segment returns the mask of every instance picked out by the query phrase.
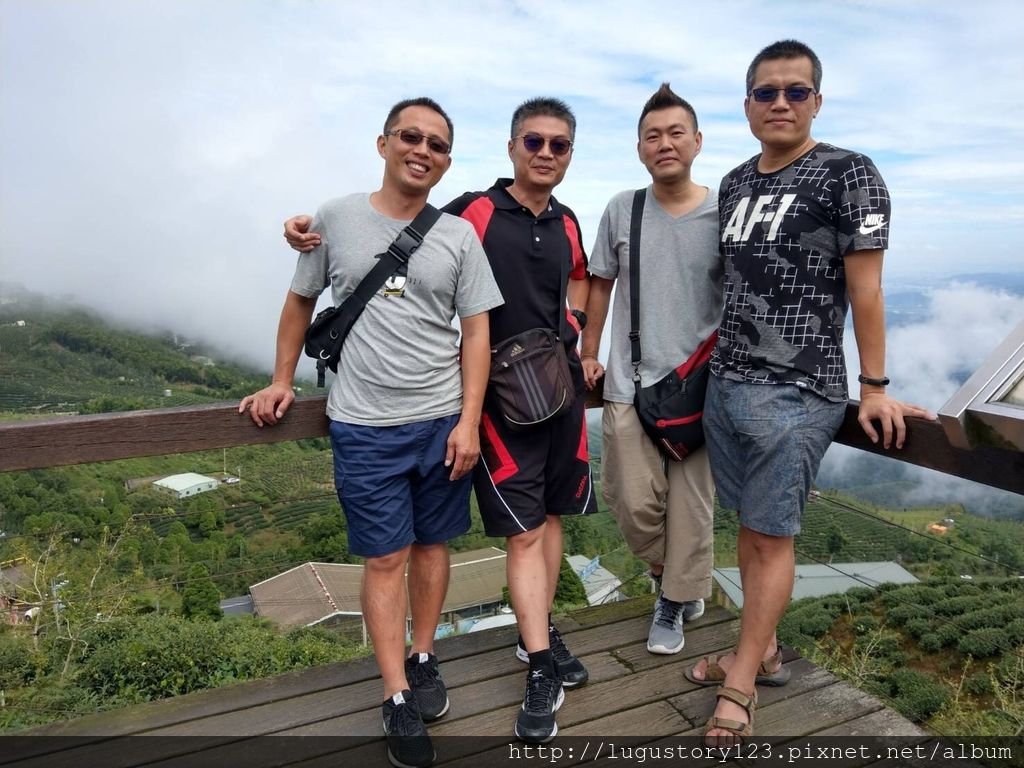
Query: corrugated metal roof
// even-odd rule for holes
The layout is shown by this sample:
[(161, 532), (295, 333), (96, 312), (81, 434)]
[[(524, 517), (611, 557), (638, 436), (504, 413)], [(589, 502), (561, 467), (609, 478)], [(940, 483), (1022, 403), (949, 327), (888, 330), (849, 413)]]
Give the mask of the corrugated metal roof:
[[(873, 587), (883, 583), (917, 583), (918, 579), (897, 563), (889, 561), (877, 562), (865, 562), (797, 565), (792, 598), (797, 599), (843, 593), (854, 587), (868, 586)], [(719, 586), (737, 607), (742, 607), (743, 596), (738, 568), (715, 568), (713, 574)]]
[[(361, 615), (359, 598), (363, 567), (359, 565), (309, 562), (249, 587), (257, 615), (269, 618), (284, 626), (296, 626), (313, 624), (333, 615)], [(493, 547), (452, 554), (449, 589), (442, 610), (447, 612), (500, 601), (505, 583), (506, 554), (502, 550)]]

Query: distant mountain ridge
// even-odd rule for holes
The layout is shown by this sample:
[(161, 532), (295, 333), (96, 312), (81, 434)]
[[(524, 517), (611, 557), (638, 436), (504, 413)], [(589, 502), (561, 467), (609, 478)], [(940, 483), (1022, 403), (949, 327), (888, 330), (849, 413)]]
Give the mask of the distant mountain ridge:
[(232, 362), (226, 361), (204, 344), (166, 331), (151, 330), (146, 333), (119, 327), (91, 309), (25, 291), (8, 283), (0, 287), (0, 413), (89, 413), (185, 405), (236, 399), (266, 384), (266, 375)]

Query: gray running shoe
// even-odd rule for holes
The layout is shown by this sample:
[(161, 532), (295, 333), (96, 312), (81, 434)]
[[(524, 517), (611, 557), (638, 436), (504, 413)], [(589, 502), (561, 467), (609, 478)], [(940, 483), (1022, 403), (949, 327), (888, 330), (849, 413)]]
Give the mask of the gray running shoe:
[(648, 638), (647, 647), (649, 652), (657, 654), (674, 654), (678, 652), (684, 647), (685, 641), (683, 632), (684, 612), (684, 603), (673, 601), (660, 594), (655, 604), (654, 615)]
[(699, 599), (694, 601), (687, 601), (683, 603), (683, 620), (688, 623), (696, 620), (702, 617), (705, 612), (705, 603), (703, 599)]

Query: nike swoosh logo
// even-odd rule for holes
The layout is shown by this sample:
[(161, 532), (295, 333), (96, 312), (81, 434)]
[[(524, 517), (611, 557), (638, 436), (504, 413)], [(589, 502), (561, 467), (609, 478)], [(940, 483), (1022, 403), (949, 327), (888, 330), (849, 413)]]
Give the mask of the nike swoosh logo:
[(859, 229), (859, 233), (863, 235), (867, 235), (872, 233), (882, 228), (886, 224), (883, 222), (878, 224), (867, 226), (862, 224)]

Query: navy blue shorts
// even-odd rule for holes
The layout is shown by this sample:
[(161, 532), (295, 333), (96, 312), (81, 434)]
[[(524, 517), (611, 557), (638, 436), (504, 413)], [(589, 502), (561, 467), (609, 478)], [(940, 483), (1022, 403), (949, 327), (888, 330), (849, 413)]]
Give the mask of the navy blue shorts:
[(414, 543), (427, 544), (441, 543), (465, 533), (470, 527), (469, 499), (471, 475), (455, 481), (450, 481), (451, 467), (444, 467), (448, 436), (459, 420), (458, 414), (431, 420), (390, 427), (376, 427), (332, 421), (330, 425), (336, 488), (347, 521), (349, 553), (366, 557), (384, 556)]
[(481, 459), (473, 472), (473, 482), (485, 531), (488, 536), (508, 537), (539, 527), (549, 515), (580, 515), (592, 513), (597, 509), (589, 460), (585, 414), (585, 396), (579, 394), (570, 412), (550, 422), (527, 431), (513, 432), (485, 405), (481, 422)]

